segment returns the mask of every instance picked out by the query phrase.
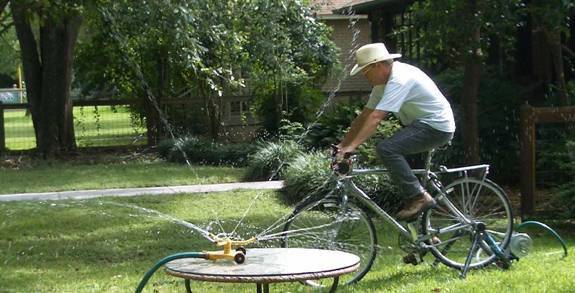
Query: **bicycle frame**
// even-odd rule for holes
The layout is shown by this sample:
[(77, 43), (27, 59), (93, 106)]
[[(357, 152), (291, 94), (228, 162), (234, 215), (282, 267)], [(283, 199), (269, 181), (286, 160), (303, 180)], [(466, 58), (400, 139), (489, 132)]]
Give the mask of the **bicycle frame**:
[[(513, 222), (513, 218), (509, 203), (504, 191), (487, 177), (489, 170), (489, 164), (451, 168), (442, 166), (432, 171), (431, 165), (432, 149), (428, 152), (425, 167), (421, 169), (412, 169), (422, 184), (432, 195), (439, 205), (432, 210), (423, 212), (414, 222), (405, 223), (397, 220), (382, 208), (359, 187), (354, 182), (355, 177), (366, 175), (381, 175), (389, 171), (383, 168), (369, 169), (353, 168), (353, 153), (345, 153), (339, 158), (337, 146), (332, 146), (331, 168), (333, 177), (325, 181), (322, 187), (333, 186), (334, 180), (337, 185), (326, 194), (321, 189), (308, 195), (297, 205), (287, 220), (282, 233), (285, 237), (282, 242), (283, 248), (288, 246), (288, 231), (301, 232), (301, 234), (289, 237), (297, 245), (321, 246), (331, 244), (325, 248), (333, 249), (331, 243), (341, 242), (341, 250), (359, 253), (365, 265), (346, 282), (350, 284), (359, 281), (371, 268), (377, 253), (377, 232), (369, 214), (380, 217), (399, 232), (399, 248), (408, 253), (403, 259), (404, 263), (416, 264), (421, 263), (425, 254), (430, 251), (438, 262), (462, 271), (463, 277), (469, 269), (484, 267), (501, 257), (510, 241)], [(306, 233), (317, 229), (319, 238)], [(449, 183), (444, 186), (441, 180), (449, 176)], [(362, 237), (358, 238), (354, 237), (356, 231)], [(369, 245), (357, 244), (369, 242)], [(312, 220), (317, 216), (317, 221)]]
[(466, 178), (468, 175), (468, 171), (482, 169), (484, 169), (483, 176), (483, 180), (487, 176), (489, 165), (477, 165), (451, 169), (441, 166), (439, 172), (434, 172), (430, 171), (430, 158), (428, 157), (425, 169), (413, 169), (414, 174), (421, 176), (423, 178), (422, 183), (432, 187), (437, 195), (435, 198), (438, 202), (449, 209), (453, 214), (457, 216), (462, 224), (452, 226), (441, 230), (432, 235), (420, 235), (414, 231), (405, 227), (394, 218), (381, 208), (353, 182), (352, 177), (371, 174), (380, 174), (388, 172), (385, 168), (371, 169), (354, 169), (348, 174), (339, 176), (336, 189), (345, 191), (339, 195), (343, 205), (347, 202), (350, 196), (357, 200), (394, 227), (400, 233), (407, 238), (424, 247), (427, 246), (423, 242), (430, 239), (434, 236), (463, 229), (475, 224), (472, 220), (469, 219), (451, 203), (447, 196), (447, 194), (438, 178), (437, 174), (442, 173), (450, 173), (461, 172)]

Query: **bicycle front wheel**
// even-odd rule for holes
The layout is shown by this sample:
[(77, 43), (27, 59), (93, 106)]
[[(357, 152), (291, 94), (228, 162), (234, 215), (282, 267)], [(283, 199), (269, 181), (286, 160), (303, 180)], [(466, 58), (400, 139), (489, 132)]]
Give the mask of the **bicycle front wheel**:
[[(351, 284), (360, 280), (370, 269), (375, 259), (377, 251), (376, 247), (377, 243), (375, 227), (370, 217), (361, 209), (352, 203), (341, 205), (339, 201), (334, 198), (326, 198), (297, 206), (284, 226), (285, 236), (282, 240), (282, 247), (313, 248), (335, 250), (352, 253), (360, 257), (360, 266), (357, 272), (340, 276), (340, 284)], [(316, 287), (330, 287), (331, 280), (316, 280), (304, 281), (305, 284)]]
[[(462, 178), (453, 182), (446, 187), (447, 199), (468, 219), (475, 223), (484, 223), (487, 231), (503, 251), (508, 245), (512, 234), (513, 222), (512, 210), (505, 192), (497, 185), (488, 179), (482, 180), (474, 178)], [(434, 236), (430, 242), (433, 246), (430, 250), (438, 260), (448, 266), (458, 269), (462, 269), (472, 246), (474, 235), (474, 230), (472, 226), (463, 224), (460, 218), (452, 213), (449, 209), (440, 205), (437, 209), (429, 209), (423, 216), (422, 227), (422, 233)], [(488, 244), (483, 241), (479, 241), (479, 245), (471, 252), (473, 256), (469, 268), (481, 268), (495, 261), (497, 257), (489, 248)]]

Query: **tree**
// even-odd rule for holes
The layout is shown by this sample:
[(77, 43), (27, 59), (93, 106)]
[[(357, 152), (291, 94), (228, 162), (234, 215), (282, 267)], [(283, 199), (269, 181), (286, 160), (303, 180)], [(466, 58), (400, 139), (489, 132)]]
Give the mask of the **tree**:
[(0, 0), (0, 16), (2, 16), (4, 11), (8, 4), (10, 0)]
[(565, 78), (563, 56), (563, 48), (568, 49), (562, 45), (562, 36), (569, 36), (569, 18), (572, 14), (574, 10), (575, 4), (573, 0), (533, 0), (528, 2), (527, 10), (535, 26), (534, 31), (539, 31), (543, 33), (545, 41), (551, 55), (555, 77), (555, 80), (560, 106), (568, 106), (569, 102)]
[(488, 48), (497, 44), (507, 53), (511, 50), (514, 38), (515, 28), (518, 22), (515, 10), (520, 4), (520, 0), (464, 0), (435, 0), (416, 3), (413, 8), (419, 24), (423, 29), (421, 41), (426, 58), (440, 62), (446, 67), (456, 67), (460, 66), (464, 68), (463, 86), (461, 101), (461, 110), (463, 122), (460, 126), (463, 139), (465, 162), (471, 164), (477, 164), (480, 160), (477, 112), (477, 100), (482, 66), (488, 55)]
[(277, 131), (282, 119), (287, 118), (305, 122), (310, 109), (305, 109), (306, 105), (314, 105), (314, 96), (324, 97), (315, 94), (313, 89), (323, 82), (337, 59), (334, 45), (329, 39), (329, 32), (326, 26), (314, 19), (308, 7), (303, 5), (298, 1), (246, 1), (245, 15), (241, 17), (245, 22), (251, 24), (244, 29), (249, 36), (246, 48), (251, 54), (250, 62), (251, 66), (249, 83), (258, 101), (260, 112), (267, 130), (273, 133)]
[(0, 0), (0, 56), (3, 56), (0, 60), (0, 87), (12, 87), (16, 80), (16, 70), (20, 63), (18, 46), (18, 42), (15, 36), (11, 15), (8, 10), (4, 13), (9, 0)]
[[(20, 46), (28, 101), (34, 127), (38, 151), (46, 157), (55, 155), (62, 151), (75, 149), (72, 115), (72, 108), (69, 91), (72, 75), (73, 52), (82, 18), (80, 12), (80, 5), (75, 0), (66, 2), (54, 0), (37, 1), (29, 0), (12, 0), (9, 5)], [(0, 7), (5, 7), (8, 1), (2, 0)]]
[(149, 102), (156, 103), (167, 97), (202, 97), (203, 103), (196, 109), (183, 109), (187, 111), (201, 110), (208, 122), (203, 129), (214, 139), (220, 135), (222, 110), (220, 100), (223, 95), (232, 95), (245, 91), (246, 85), (253, 95), (267, 99), (275, 99), (273, 113), (282, 116), (280, 97), (287, 85), (316, 81), (327, 72), (336, 56), (333, 44), (328, 39), (327, 30), (324, 25), (314, 20), (309, 11), (300, 1), (266, 0), (219, 1), (201, 0), (192, 3), (182, 0), (171, 1), (169, 5), (161, 1), (145, 1), (134, 7), (131, 1), (111, 1), (86, 22), (91, 32), (79, 47), (76, 79), (83, 88), (89, 90), (102, 88), (113, 85), (118, 97), (128, 98), (138, 96), (147, 96)]
[[(0, 56), (3, 56), (0, 59), (0, 87), (12, 87), (16, 83), (17, 77), (17, 70), (20, 65), (20, 53), (18, 41), (15, 34), (14, 28), (11, 25), (1, 32), (0, 33)], [(10, 15), (7, 12), (6, 15)]]

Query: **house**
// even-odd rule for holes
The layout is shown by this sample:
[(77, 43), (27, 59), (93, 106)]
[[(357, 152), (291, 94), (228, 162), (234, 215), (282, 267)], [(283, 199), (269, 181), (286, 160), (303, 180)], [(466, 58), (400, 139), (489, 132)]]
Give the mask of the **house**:
[[(333, 95), (336, 101), (346, 101), (359, 98), (367, 99), (372, 86), (360, 75), (350, 77), (349, 72), (355, 63), (354, 54), (355, 50), (363, 45), (371, 42), (371, 27), (367, 16), (349, 11), (337, 15), (334, 11), (348, 4), (351, 0), (311, 0), (310, 4), (316, 18), (332, 29), (331, 39), (339, 49), (339, 60), (341, 65), (339, 69), (334, 71), (321, 88), (327, 97)], [(227, 138), (233, 140), (240, 140), (255, 133), (258, 127), (258, 122), (249, 112), (249, 95), (225, 97), (223, 108), (223, 117), (224, 131)]]
[(335, 74), (322, 86), (322, 90), (327, 93), (335, 91), (335, 96), (339, 98), (350, 98), (356, 96), (366, 96), (371, 89), (371, 85), (365, 79), (358, 75), (349, 77), (349, 72), (355, 63), (354, 54), (355, 50), (363, 45), (371, 42), (370, 25), (367, 15), (355, 13), (350, 10), (343, 10), (341, 14), (334, 13), (334, 11), (348, 4), (351, 0), (312, 0), (311, 4), (317, 18), (332, 29), (332, 40), (340, 50), (339, 59), (341, 66), (340, 70)]

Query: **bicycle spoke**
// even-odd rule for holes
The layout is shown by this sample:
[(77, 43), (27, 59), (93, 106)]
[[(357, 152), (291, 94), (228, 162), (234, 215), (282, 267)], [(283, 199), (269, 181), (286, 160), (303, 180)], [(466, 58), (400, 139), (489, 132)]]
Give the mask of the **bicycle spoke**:
[[(510, 206), (506, 195), (493, 183), (486, 179), (461, 178), (446, 187), (447, 193), (447, 200), (457, 204), (453, 205), (472, 223), (483, 223), (491, 235), (495, 236), (497, 241), (502, 249), (508, 245), (512, 231), (513, 220)], [(437, 235), (438, 239), (448, 238), (439, 244), (431, 246), (431, 251), (439, 261), (449, 266), (461, 269), (469, 262), (469, 268), (478, 268), (495, 261), (496, 256), (488, 250), (487, 244), (477, 240), (476, 247), (472, 248), (474, 241), (472, 226), (462, 224), (462, 220), (449, 210), (433, 209), (424, 214), (422, 228), (427, 235)], [(472, 259), (468, 258), (472, 252), (474, 256)], [(459, 225), (462, 229), (454, 231)]]
[[(360, 209), (350, 203), (343, 206), (334, 199), (326, 199), (318, 203), (311, 203), (306, 206), (298, 207), (289, 218), (283, 232), (269, 235), (264, 237), (282, 237), (284, 248), (289, 246), (339, 250), (352, 253), (360, 256), (360, 268), (356, 273), (343, 276), (341, 281), (349, 284), (357, 281), (365, 275), (373, 263), (377, 251), (375, 229), (369, 217)], [(308, 280), (309, 285), (317, 286), (322, 285)]]

